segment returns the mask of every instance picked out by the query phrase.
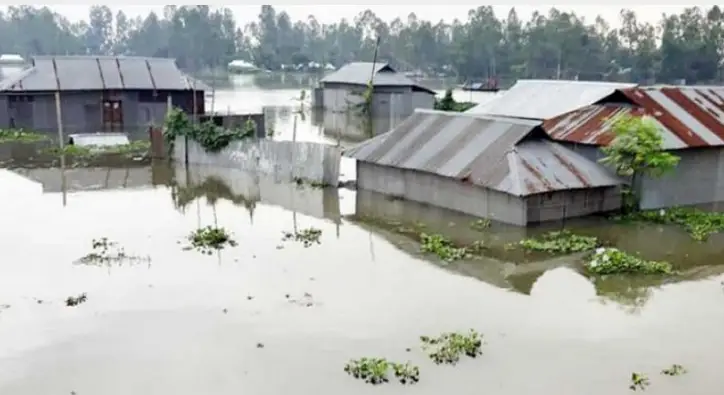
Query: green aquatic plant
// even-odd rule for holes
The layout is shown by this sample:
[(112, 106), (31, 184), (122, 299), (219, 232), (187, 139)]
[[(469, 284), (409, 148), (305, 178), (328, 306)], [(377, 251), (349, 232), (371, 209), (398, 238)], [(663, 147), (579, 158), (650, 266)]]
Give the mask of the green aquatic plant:
[(118, 243), (112, 241), (105, 237), (92, 240), (92, 251), (79, 259), (74, 263), (78, 264), (99, 266), (102, 265), (121, 264), (125, 262), (129, 262), (133, 263), (143, 261), (150, 261), (149, 257), (143, 258), (126, 254), (124, 248), (119, 246)]
[(319, 181), (309, 180), (299, 177), (295, 177), (293, 180), (298, 186), (302, 186), (305, 185), (310, 187), (314, 189), (320, 189), (325, 188), (330, 186), (330, 185), (324, 182)]
[(305, 248), (309, 248), (313, 244), (321, 244), (320, 237), (321, 239), (322, 232), (320, 229), (314, 228), (308, 228), (293, 232), (283, 232), (283, 241), (296, 241), (302, 243)]
[(0, 129), (0, 143), (7, 143), (11, 142), (18, 143), (33, 143), (42, 141), (46, 141), (50, 140), (49, 136), (40, 133), (27, 131), (22, 129)]
[(421, 251), (425, 253), (430, 253), (435, 255), (442, 260), (446, 262), (451, 262), (465, 258), (469, 256), (467, 249), (464, 247), (456, 247), (450, 240), (439, 234), (432, 234), (420, 233)]
[(129, 158), (133, 158), (148, 155), (150, 147), (150, 141), (139, 140), (124, 144), (104, 146), (92, 145), (83, 146), (75, 145), (64, 145), (62, 148), (58, 147), (50, 147), (43, 150), (42, 152), (49, 155), (56, 156), (62, 155), (78, 159), (89, 159), (109, 155), (121, 156)]
[(687, 373), (687, 370), (681, 365), (677, 364), (673, 364), (671, 367), (661, 370), (661, 374), (669, 376), (677, 376), (682, 375)]
[(491, 225), (491, 220), (487, 219), (480, 219), (475, 221), (474, 221), (470, 224), (470, 228), (477, 231), (481, 231), (486, 229), (490, 227)]
[(519, 245), (525, 249), (531, 251), (535, 251), (559, 254), (564, 254), (588, 251), (595, 249), (600, 243), (596, 237), (589, 236), (585, 236), (574, 234), (567, 230), (549, 232), (538, 238), (531, 238), (520, 241)]
[(633, 372), (631, 375), (629, 389), (635, 391), (640, 390), (644, 390), (650, 385), (650, 381), (646, 375), (642, 373)]
[(623, 274), (640, 274), (644, 275), (657, 274), (669, 275), (674, 273), (673, 267), (670, 263), (662, 261), (648, 261), (615, 248), (599, 248), (587, 259), (585, 266), (588, 271), (594, 274), (600, 275)]
[(444, 333), (436, 337), (422, 336), (420, 337), (423, 347), (432, 361), (437, 364), (449, 364), (453, 365), (457, 364), (462, 356), (465, 355), (471, 358), (475, 358), (482, 354), (483, 336), (476, 331), (471, 329), (467, 334), (457, 333), (453, 332), (449, 333)]
[(236, 241), (232, 239), (230, 234), (223, 228), (210, 226), (208, 226), (192, 231), (187, 238), (191, 245), (184, 249), (195, 249), (207, 255), (211, 255), (215, 251), (221, 250), (227, 246), (233, 247), (237, 245)]
[(617, 217), (618, 220), (643, 222), (661, 224), (669, 224), (681, 226), (690, 234), (692, 238), (698, 241), (706, 241), (712, 234), (724, 231), (724, 213), (716, 212), (709, 212), (694, 208), (688, 207), (673, 207), (675, 208), (634, 212)]
[(82, 294), (75, 296), (69, 296), (66, 300), (65, 302), (67, 307), (74, 307), (87, 301), (87, 297), (86, 293), (82, 293)]
[(419, 367), (415, 366), (408, 362), (403, 364), (389, 361), (383, 358), (369, 358), (365, 357), (357, 360), (352, 360), (347, 363), (344, 368), (345, 372), (357, 379), (363, 380), (367, 383), (375, 385), (381, 384), (389, 382), (390, 369), (401, 384), (413, 384), (419, 381), (420, 372)]

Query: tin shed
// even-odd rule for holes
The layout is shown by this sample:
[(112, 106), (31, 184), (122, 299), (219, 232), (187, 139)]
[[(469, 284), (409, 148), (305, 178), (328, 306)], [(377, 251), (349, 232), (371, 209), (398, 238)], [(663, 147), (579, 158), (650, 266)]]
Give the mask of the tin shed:
[(206, 85), (187, 76), (178, 69), (173, 59), (115, 56), (40, 56), (33, 58), (31, 67), (0, 82), (0, 127), (14, 127), (54, 133), (58, 128), (56, 114), (55, 92), (60, 92), (63, 128), (66, 134), (145, 129), (148, 125), (163, 122), (169, 103), (190, 113), (196, 108), (196, 113), (204, 114), (204, 92), (209, 89)]
[(433, 109), (435, 100), (435, 92), (396, 71), (388, 63), (353, 62), (326, 76), (320, 82), (320, 87), (315, 95), (315, 101), (314, 106), (332, 112), (350, 112), (364, 101), (363, 95), (371, 79), (374, 87), (372, 103), (372, 117), (402, 119), (412, 114), (416, 108)]
[(357, 159), (357, 184), (359, 188), (446, 208), (481, 217), (521, 226), (533, 223), (617, 210), (621, 205), (620, 181), (601, 166), (549, 139), (540, 127), (541, 121), (527, 120), (426, 110), (417, 110), (414, 114), (390, 132), (380, 135), (346, 151), (344, 155)]
[(608, 145), (614, 137), (611, 127), (616, 118), (626, 115), (649, 118), (657, 125), (663, 140), (663, 148), (680, 157), (680, 162), (673, 172), (656, 179), (642, 177), (640, 184), (635, 186), (639, 191), (641, 209), (654, 209), (685, 205), (711, 204), (724, 201), (724, 88), (701, 86), (658, 86), (621, 89), (620, 93), (627, 99), (627, 103), (618, 102), (589, 105), (546, 121), (542, 125), (551, 137), (592, 160), (597, 160), (603, 157), (599, 147)]

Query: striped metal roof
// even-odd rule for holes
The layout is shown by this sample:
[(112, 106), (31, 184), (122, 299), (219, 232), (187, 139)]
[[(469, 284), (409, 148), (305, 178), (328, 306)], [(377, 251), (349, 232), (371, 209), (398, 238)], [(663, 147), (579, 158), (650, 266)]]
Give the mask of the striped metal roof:
[(179, 70), (173, 59), (160, 58), (97, 56), (41, 56), (33, 58), (33, 67), (0, 82), (0, 91), (13, 92), (52, 91), (117, 90), (211, 90), (207, 85), (190, 77)]
[(346, 151), (345, 155), (361, 161), (380, 165), (426, 172), (457, 179), (517, 196), (522, 196), (559, 190), (618, 185), (619, 181), (599, 165), (554, 142), (535, 140), (532, 133), (542, 122), (536, 121), (424, 110), (419, 110), (390, 132), (376, 137)]
[(651, 119), (662, 133), (664, 149), (680, 149), (692, 147), (724, 146), (724, 87), (682, 87), (660, 86), (659, 87), (635, 88), (621, 90), (635, 105), (607, 104), (587, 106), (545, 122), (543, 127), (553, 139), (587, 144), (606, 145), (612, 141), (613, 135), (611, 127), (616, 118), (625, 115), (629, 115)]
[(584, 106), (593, 104), (611, 95), (617, 90), (635, 87), (637, 84), (557, 80), (519, 80), (516, 84), (503, 94), (491, 101), (472, 108), (467, 113), (478, 114), (485, 114), (532, 119), (546, 120), (578, 109)]

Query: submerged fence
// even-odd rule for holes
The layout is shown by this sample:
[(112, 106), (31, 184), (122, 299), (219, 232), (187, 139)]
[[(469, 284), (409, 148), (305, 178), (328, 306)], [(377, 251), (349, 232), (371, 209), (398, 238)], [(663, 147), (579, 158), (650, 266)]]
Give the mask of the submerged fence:
[(262, 139), (251, 139), (233, 142), (219, 152), (214, 153), (206, 152), (204, 148), (195, 141), (180, 136), (174, 143), (173, 159), (181, 163), (229, 168), (256, 173), (273, 178), (282, 182), (301, 181), (332, 186), (338, 186), (341, 155), (341, 151), (339, 147), (319, 143), (284, 141), (277, 141)]

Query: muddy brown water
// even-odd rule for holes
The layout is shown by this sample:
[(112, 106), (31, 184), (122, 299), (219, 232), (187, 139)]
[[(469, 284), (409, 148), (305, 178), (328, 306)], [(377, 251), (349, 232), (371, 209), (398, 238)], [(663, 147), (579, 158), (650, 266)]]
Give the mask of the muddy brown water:
[[(680, 279), (592, 281), (579, 273), (575, 257), (521, 256), (495, 247), (485, 260), (442, 265), (418, 254), (418, 245), (379, 221), (420, 222), (457, 240), (485, 239), (494, 247), (546, 229), (525, 231), (494, 225), (483, 233), (470, 230), (468, 217), (408, 202), (391, 201), (373, 193), (323, 190), (277, 184), (239, 174), (155, 165), (120, 168), (68, 169), (64, 189), (57, 169), (0, 170), (0, 216), (3, 220), (0, 255), (0, 394), (239, 394), (299, 394), (486, 393), (627, 394), (631, 372), (647, 373), (652, 383), (648, 391), (658, 394), (718, 394), (724, 382), (719, 370), (724, 362), (724, 278), (720, 271), (722, 240), (718, 236), (704, 244), (693, 243), (683, 231), (672, 227), (616, 225), (595, 220), (568, 222), (578, 231), (599, 236), (650, 259), (670, 259), (686, 273)], [(432, 365), (418, 348), (420, 335), (477, 328), (487, 337), (483, 356), (452, 367)], [(341, 371), (345, 362), (366, 355), (413, 362), (421, 367), (421, 383), (405, 389), (395, 383), (375, 388), (354, 380)], [(91, 239), (105, 236), (120, 243), (129, 254), (151, 257), (151, 262), (105, 267), (74, 265), (76, 259), (89, 252)], [(230, 229), (239, 245), (210, 256), (182, 249), (186, 235), (197, 227), (216, 224)], [(321, 244), (305, 248), (301, 244), (282, 241), (282, 233), (294, 229), (321, 228)], [(672, 364), (684, 365), (689, 374), (668, 378), (658, 373)], [(74, 308), (64, 306), (66, 297), (87, 292), (88, 301)], [(308, 293), (313, 304), (296, 303)], [(216, 181), (203, 183), (211, 172)], [(222, 185), (229, 179), (237, 180), (236, 185)]]

